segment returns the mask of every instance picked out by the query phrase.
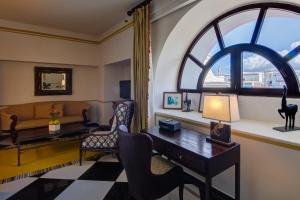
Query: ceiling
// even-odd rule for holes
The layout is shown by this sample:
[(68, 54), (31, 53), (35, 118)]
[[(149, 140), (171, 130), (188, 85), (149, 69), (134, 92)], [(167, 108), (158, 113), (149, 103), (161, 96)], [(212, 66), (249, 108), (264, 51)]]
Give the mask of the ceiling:
[(42, 26), (64, 30), (97, 36), (106, 31), (113, 26), (119, 23), (127, 17), (126, 14), (128, 10), (138, 4), (142, 0), (0, 0), (0, 19), (10, 20), (18, 22)]

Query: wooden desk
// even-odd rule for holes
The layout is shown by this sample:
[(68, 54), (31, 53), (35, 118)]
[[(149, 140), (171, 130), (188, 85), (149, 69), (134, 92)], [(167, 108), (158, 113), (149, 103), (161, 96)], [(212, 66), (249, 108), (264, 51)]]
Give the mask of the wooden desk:
[(236, 144), (231, 147), (225, 147), (218, 144), (206, 142), (207, 135), (205, 134), (186, 129), (182, 129), (175, 133), (167, 131), (154, 127), (143, 131), (153, 138), (154, 149), (174, 161), (205, 177), (205, 200), (211, 200), (211, 192), (212, 178), (235, 164), (235, 199), (240, 199), (240, 145)]

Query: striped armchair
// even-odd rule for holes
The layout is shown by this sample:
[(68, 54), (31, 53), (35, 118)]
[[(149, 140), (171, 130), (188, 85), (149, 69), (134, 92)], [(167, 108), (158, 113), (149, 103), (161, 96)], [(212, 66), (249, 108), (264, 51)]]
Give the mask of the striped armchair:
[(85, 151), (97, 151), (107, 153), (118, 153), (118, 140), (117, 127), (121, 125), (124, 125), (130, 129), (131, 122), (133, 117), (134, 109), (134, 102), (132, 101), (124, 101), (120, 102), (116, 102), (113, 107), (114, 109), (114, 113), (113, 122), (110, 130), (108, 131), (95, 131), (81, 138), (80, 145), (80, 166), (82, 163), (82, 156)]

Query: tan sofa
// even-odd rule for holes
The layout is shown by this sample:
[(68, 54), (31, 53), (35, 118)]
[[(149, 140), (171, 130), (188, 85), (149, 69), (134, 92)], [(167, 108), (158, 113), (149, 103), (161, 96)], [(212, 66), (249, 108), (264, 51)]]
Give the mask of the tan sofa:
[(91, 106), (85, 102), (79, 101), (54, 101), (52, 102), (41, 102), (24, 104), (16, 105), (11, 105), (1, 110), (1, 131), (13, 131), (48, 126), (50, 119), (50, 115), (49, 113), (53, 105), (59, 113), (58, 117), (61, 124), (80, 122), (88, 122), (88, 112)]

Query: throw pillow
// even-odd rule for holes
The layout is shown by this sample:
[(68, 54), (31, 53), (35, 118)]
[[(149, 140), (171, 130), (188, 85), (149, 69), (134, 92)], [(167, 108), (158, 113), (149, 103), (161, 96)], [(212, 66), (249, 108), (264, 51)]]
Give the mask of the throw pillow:
[(53, 104), (51, 103), (40, 103), (35, 105), (35, 119), (49, 119), (50, 117), (50, 112)]

